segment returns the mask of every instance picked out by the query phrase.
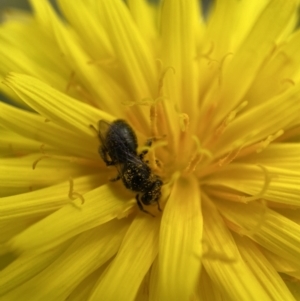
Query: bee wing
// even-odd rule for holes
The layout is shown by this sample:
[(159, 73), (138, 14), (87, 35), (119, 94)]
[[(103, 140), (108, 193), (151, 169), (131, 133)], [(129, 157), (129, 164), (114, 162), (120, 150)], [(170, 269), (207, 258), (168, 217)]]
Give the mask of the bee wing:
[(133, 130), (125, 121), (120, 119), (110, 123), (104, 120), (100, 120), (98, 124), (98, 136), (101, 143), (100, 148), (102, 152), (108, 153), (111, 158), (113, 162), (122, 164), (127, 163), (139, 163), (139, 159), (136, 152), (137, 146), (137, 141), (136, 136)]

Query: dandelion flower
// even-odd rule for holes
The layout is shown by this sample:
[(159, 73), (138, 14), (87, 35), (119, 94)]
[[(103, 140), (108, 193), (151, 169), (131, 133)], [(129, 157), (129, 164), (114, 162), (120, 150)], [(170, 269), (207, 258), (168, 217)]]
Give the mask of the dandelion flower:
[[(245, 1), (217, 1), (205, 17), (197, 0), (165, 0), (155, 5), (143, 0), (76, 1), (76, 5), (66, 0), (57, 0), (62, 14), (57, 14), (45, 0), (30, 0), (34, 10), (33, 15), (18, 11), (7, 12), (0, 30), (0, 58), (1, 90), (13, 99), (17, 106), (0, 103), (0, 141), (1, 157), (0, 188), (1, 253), (0, 294), (2, 300), (90, 300), (181, 300), (274, 300), (300, 300), (300, 259), (300, 83), (299, 62), (300, 33), (297, 29), (297, 0)], [(121, 181), (112, 183), (108, 180), (116, 175), (117, 168), (106, 166), (98, 153), (99, 141), (91, 126), (97, 128), (99, 119), (110, 122), (122, 118), (132, 127), (138, 137), (140, 153), (149, 137), (154, 140), (144, 161), (163, 182), (159, 211), (156, 204), (144, 207), (150, 214), (140, 211), (136, 203), (134, 191), (125, 188)]]

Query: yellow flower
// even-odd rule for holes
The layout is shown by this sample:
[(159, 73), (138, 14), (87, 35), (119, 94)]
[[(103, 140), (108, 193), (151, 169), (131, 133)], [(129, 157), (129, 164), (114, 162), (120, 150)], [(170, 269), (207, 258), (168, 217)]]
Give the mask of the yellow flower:
[[(0, 196), (0, 225), (1, 251), (0, 292), (1, 300), (54, 300), (126, 300), (180, 300), (262, 300), (291, 301), (300, 299), (300, 80), (299, 65), (300, 31), (294, 29), (297, 22), (297, 0), (246, 1), (217, 1), (205, 19), (197, 0), (164, 0), (160, 5), (153, 5), (144, 0), (128, 0), (126, 4), (122, 0), (76, 1), (58, 0), (64, 18), (58, 16), (45, 0), (31, 0), (34, 10), (33, 16), (20, 12), (10, 12), (0, 30), (0, 72), (2, 79), (1, 89), (17, 103), (18, 107), (0, 103)], [(122, 181), (111, 183), (108, 179), (115, 176), (117, 169), (113, 166), (107, 169), (98, 152), (99, 141), (90, 125), (97, 128), (99, 120), (111, 121), (125, 119), (137, 134), (140, 152), (148, 138), (154, 139), (146, 159), (153, 173), (163, 180), (162, 195), (159, 201), (162, 212), (155, 205), (143, 207), (155, 217), (139, 210), (135, 198), (136, 193), (124, 187)]]

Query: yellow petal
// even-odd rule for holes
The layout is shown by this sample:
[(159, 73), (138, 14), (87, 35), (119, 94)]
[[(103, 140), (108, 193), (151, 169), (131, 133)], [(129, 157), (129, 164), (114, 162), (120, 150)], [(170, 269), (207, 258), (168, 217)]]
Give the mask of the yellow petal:
[(88, 300), (89, 297), (94, 288), (94, 287), (101, 276), (102, 274), (105, 270), (110, 262), (110, 260), (105, 264), (103, 265), (99, 268), (93, 273), (92, 273), (83, 280), (73, 291), (68, 297), (67, 300), (70, 301), (77, 301)]
[(264, 255), (271, 264), (276, 271), (283, 274), (289, 275), (293, 278), (290, 279), (296, 281), (296, 279), (300, 280), (300, 265), (287, 259), (283, 258), (264, 248), (260, 246), (261, 249)]
[(41, 144), (37, 142), (30, 139), (28, 139), (23, 136), (18, 135), (13, 132), (10, 131), (2, 128), (0, 128), (0, 157), (12, 157), (34, 153), (40, 148)]
[[(75, 5), (70, 5), (70, 2), (66, 0), (59, 0), (58, 4), (64, 15), (72, 26), (78, 33), (84, 42), (84, 46), (87, 52), (88, 52), (96, 59), (103, 59), (101, 60), (109, 59), (115, 55), (111, 44), (109, 40), (108, 33), (105, 28), (102, 27), (101, 20), (96, 16), (95, 9), (95, 5), (89, 1), (77, 1)], [(40, 4), (36, 0), (36, 9)]]
[(257, 247), (251, 240), (247, 238), (243, 238), (235, 234), (234, 237), (241, 255), (244, 260), (253, 273), (261, 283), (272, 300), (278, 300), (295, 301), (292, 295), (286, 286), (284, 282), (278, 274), (271, 263), (266, 259)]
[[(47, 267), (36, 276), (10, 292), (3, 297), (9, 300), (15, 300), (22, 299), (23, 296), (30, 296), (30, 300), (34, 301), (47, 300), (65, 300), (72, 290), (86, 277), (104, 263), (116, 253), (118, 249), (129, 223), (125, 220), (115, 220), (89, 231), (83, 233), (76, 237), (74, 241), (70, 242), (68, 248), (61, 254)], [(44, 289), (36, 289), (38, 287)]]
[(0, 255), (9, 253), (11, 250), (4, 244), (12, 237), (20, 233), (25, 229), (36, 222), (38, 220), (35, 218), (29, 218), (25, 219), (17, 218), (16, 219), (2, 220), (0, 222)]
[(30, 279), (43, 270), (53, 262), (58, 257), (62, 254), (69, 244), (69, 241), (56, 247), (41, 254), (35, 254), (27, 253), (23, 254), (17, 258), (9, 265), (0, 271), (0, 296), (4, 295), (11, 290), (19, 286)]
[(41, 81), (30, 76), (12, 73), (5, 78), (5, 84), (12, 88), (19, 97), (43, 116), (64, 126), (87, 135), (91, 135), (92, 131), (88, 126), (97, 122), (98, 120), (103, 119), (110, 121), (114, 119), (111, 115), (103, 111), (96, 109), (89, 105), (80, 102), (54, 89)]
[(300, 84), (299, 84), (291, 88), (284, 93), (268, 100), (248, 110), (247, 109), (229, 124), (223, 134), (222, 134), (213, 148), (216, 156), (219, 156), (239, 147), (243, 145), (243, 147), (258, 141), (265, 140), (268, 136), (276, 133), (280, 130), (284, 130), (299, 124), (300, 107), (300, 103), (298, 100), (300, 89)]
[(67, 205), (28, 228), (18, 235), (14, 236), (7, 244), (11, 249), (19, 253), (27, 251), (36, 252), (40, 253), (53, 247), (87, 230), (103, 224), (117, 217), (124, 205), (125, 198), (121, 196), (116, 196), (114, 189), (107, 185), (104, 185), (83, 195), (85, 201), (83, 205), (80, 199), (73, 200), (73, 204)]
[[(299, 182), (300, 170), (293, 170), (273, 167), (269, 165), (262, 167), (249, 164), (230, 164), (230, 165), (222, 169), (206, 180), (205, 183), (214, 186), (229, 188), (245, 193), (258, 198), (263, 198), (270, 201), (299, 207), (299, 199), (300, 189)], [(240, 197), (240, 202), (247, 202), (247, 197)]]
[(275, 51), (274, 55), (265, 65), (259, 73), (245, 97), (249, 102), (251, 106), (256, 105), (267, 99), (268, 99), (283, 92), (297, 83), (299, 80), (300, 73), (297, 67), (300, 62), (299, 50), (300, 44), (300, 31), (296, 31), (287, 42), (282, 45), (279, 45)]
[(70, 81), (71, 69), (64, 61), (60, 53), (57, 49), (55, 41), (49, 39), (34, 20), (35, 19), (30, 19), (26, 22), (18, 21), (8, 22), (3, 24), (0, 29), (0, 54), (2, 61), (0, 68), (0, 73), (4, 76), (9, 72), (13, 70), (16, 72), (28, 74), (36, 77), (44, 81), (62, 92), (66, 92), (67, 85)]
[(267, 249), (282, 257), (292, 261), (299, 265), (300, 263), (300, 238), (299, 233), (300, 229), (300, 225), (297, 224), (272, 210), (258, 203), (240, 204), (217, 201), (217, 204), (224, 216), (232, 223), (240, 228), (241, 233), (250, 237), (259, 244), (263, 246)]
[(198, 184), (195, 178), (192, 177), (184, 179), (179, 179), (175, 184), (163, 213), (160, 232), (159, 251), (159, 296), (158, 300), (189, 300), (193, 293), (201, 268), (201, 248), (202, 226), (203, 225), (201, 207), (201, 201)]
[(130, 10), (130, 12), (137, 26), (141, 32), (143, 36), (147, 37), (146, 42), (148, 42), (150, 47), (154, 48), (158, 45), (150, 45), (152, 41), (157, 42), (157, 41), (153, 39), (157, 36), (158, 32), (157, 24), (155, 24), (157, 11), (157, 5), (147, 1), (141, 0), (127, 0), (127, 4)]
[(109, 29), (109, 36), (117, 57), (126, 75), (124, 79), (126, 82), (127, 90), (129, 88), (134, 97), (134, 99), (139, 101), (147, 97), (157, 97), (156, 93), (158, 84), (155, 60), (150, 51), (147, 44), (133, 21), (128, 9), (123, 1), (113, 0), (109, 1), (103, 0), (98, 2), (99, 5), (97, 10), (99, 17), (102, 16), (104, 26)]
[[(70, 182), (68, 181), (53, 186), (26, 193), (0, 198), (0, 220), (7, 220), (19, 217), (38, 217), (48, 213), (48, 214), (73, 201), (69, 198), (70, 188)], [(74, 179), (73, 180), (73, 186), (77, 193), (84, 194), (98, 186), (101, 181), (99, 175), (89, 175)], [(103, 175), (103, 185), (107, 179), (107, 175)]]
[(18, 133), (21, 136), (40, 142), (39, 147), (38, 146), (34, 152), (41, 151), (41, 145), (45, 144), (44, 152), (48, 154), (48, 145), (68, 154), (76, 155), (85, 158), (99, 159), (99, 155), (97, 151), (99, 143), (97, 139), (81, 135), (76, 131), (72, 131), (62, 126), (60, 126), (52, 122), (47, 122), (45, 118), (41, 116), (6, 104), (0, 101), (0, 124), (14, 132)]
[(254, 153), (248, 156), (244, 160), (248, 163), (265, 165), (270, 165), (275, 167), (279, 167), (288, 170), (296, 170), (300, 171), (300, 147), (299, 143), (272, 143), (265, 149), (259, 153)]
[[(172, 104), (174, 103), (180, 111), (183, 111), (189, 115), (194, 126), (192, 115), (196, 114), (198, 97), (197, 93), (198, 77), (196, 55), (196, 36), (199, 19), (199, 10), (198, 1), (194, 0), (187, 1), (181, 0), (167, 0), (162, 3), (161, 23), (162, 45), (162, 55), (163, 65), (167, 67), (172, 67), (176, 70), (174, 76), (167, 76), (165, 80), (168, 87), (169, 98)], [(189, 105), (185, 105), (188, 99)], [(169, 80), (174, 81), (169, 84)]]
[(123, 240), (123, 242), (116, 257), (109, 266), (105, 272), (102, 279), (99, 282), (89, 300), (92, 301), (96, 301), (101, 300), (104, 295), (106, 300), (121, 300), (132, 301), (134, 300), (140, 285), (145, 275), (146, 274), (158, 253), (158, 241), (159, 219), (146, 216), (144, 213), (140, 213), (131, 224)]
[[(0, 159), (0, 187), (6, 188), (15, 188), (20, 193), (30, 192), (29, 191), (56, 184), (71, 177), (75, 177), (83, 174), (87, 174), (91, 172), (90, 169), (85, 167), (81, 168), (75, 165), (70, 162), (56, 159), (42, 160), (39, 164), (36, 169), (33, 169), (33, 163), (41, 158), (41, 154), (35, 154), (27, 156), (6, 159)], [(0, 194), (4, 192), (1, 191)]]
[(152, 265), (151, 270), (149, 284), (149, 301), (155, 301), (159, 300), (159, 287), (160, 283), (159, 278), (159, 261), (158, 257), (160, 256), (157, 256)]
[(212, 42), (214, 45), (213, 57), (217, 60), (221, 59), (228, 52), (236, 50), (237, 48), (252, 28), (258, 17), (265, 7), (268, 1), (266, 0), (262, 0), (258, 2), (248, 1), (220, 0), (213, 3), (214, 6), (208, 19), (207, 38), (208, 42)]
[(234, 240), (230, 232), (223, 221), (221, 216), (212, 202), (207, 197), (203, 196), (204, 202), (203, 214), (204, 218), (204, 229), (203, 242), (205, 243), (207, 251), (203, 257), (203, 264), (208, 274), (216, 286), (225, 297), (230, 300), (234, 300), (238, 301), (242, 300), (249, 301), (256, 300), (273, 301), (273, 299), (269, 297), (266, 291), (241, 257), (238, 251)]
[(109, 73), (105, 72), (104, 68), (100, 68), (93, 62), (93, 58), (86, 52), (80, 42), (80, 38), (69, 28), (65, 26), (57, 16), (47, 1), (43, 0), (31, 0), (42, 24), (45, 26), (45, 31), (50, 32), (56, 40), (60, 50), (64, 55), (67, 64), (72, 65), (72, 70), (83, 86), (83, 90), (88, 92), (88, 96), (94, 106), (101, 108), (110, 113), (122, 116), (123, 112), (120, 105), (120, 101), (129, 101), (131, 100), (126, 90), (118, 83), (115, 80)]
[[(222, 85), (220, 91), (220, 96), (221, 100), (218, 105), (217, 110), (216, 117), (214, 120), (214, 124), (218, 124), (225, 114), (226, 115), (236, 107), (256, 76), (259, 69), (269, 55), (274, 46), (281, 36), (292, 18), (293, 18), (296, 12), (296, 0), (287, 1), (283, 0), (273, 0), (275, 1), (270, 1), (259, 17), (256, 21), (249, 34), (234, 55), (232, 60), (224, 72)], [(243, 79), (238, 86), (237, 83), (237, 78), (243, 73)], [(276, 18), (276, 22), (272, 21)]]
[(201, 272), (201, 275), (200, 282), (198, 285), (198, 300), (220, 301), (225, 300), (226, 300), (224, 296), (221, 293), (207, 273), (204, 267)]

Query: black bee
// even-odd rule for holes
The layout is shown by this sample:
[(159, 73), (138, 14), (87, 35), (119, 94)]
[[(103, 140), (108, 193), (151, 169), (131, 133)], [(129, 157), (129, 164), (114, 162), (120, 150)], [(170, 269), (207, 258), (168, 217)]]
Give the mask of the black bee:
[[(157, 202), (159, 211), (160, 209), (158, 201), (161, 195), (161, 187), (163, 183), (160, 177), (152, 173), (151, 169), (148, 164), (144, 161), (144, 157), (149, 150), (145, 150), (138, 154), (137, 151), (138, 146), (136, 134), (130, 126), (130, 125), (123, 120), (119, 119), (111, 123), (103, 120), (99, 120), (99, 129), (98, 136), (101, 143), (99, 147), (99, 154), (107, 166), (116, 166), (119, 175), (111, 181), (115, 181), (121, 179), (126, 188), (138, 193), (136, 197), (137, 204), (140, 210), (146, 213), (150, 213), (144, 209), (142, 204), (149, 205)], [(151, 147), (152, 141), (150, 138), (145, 145)]]

